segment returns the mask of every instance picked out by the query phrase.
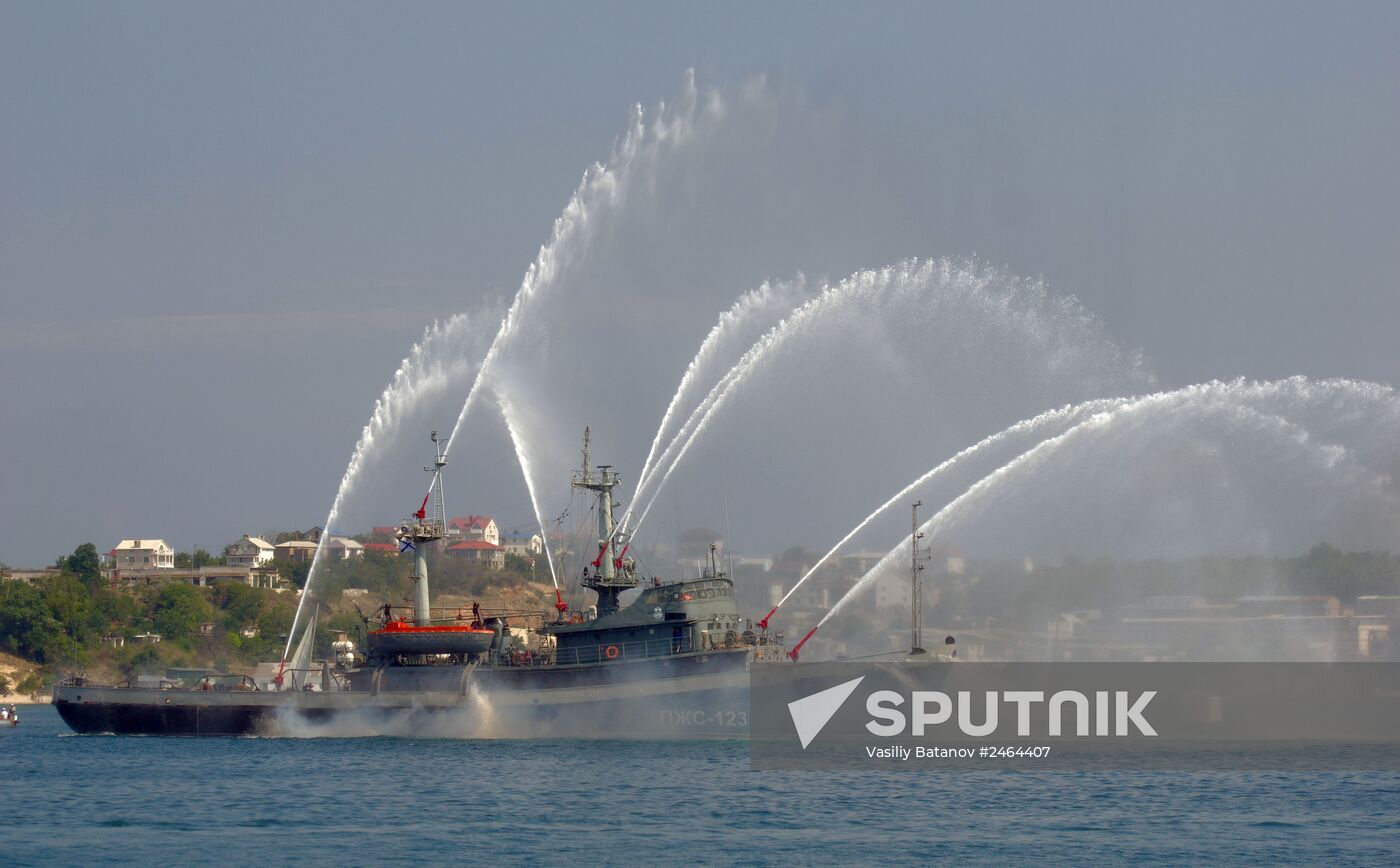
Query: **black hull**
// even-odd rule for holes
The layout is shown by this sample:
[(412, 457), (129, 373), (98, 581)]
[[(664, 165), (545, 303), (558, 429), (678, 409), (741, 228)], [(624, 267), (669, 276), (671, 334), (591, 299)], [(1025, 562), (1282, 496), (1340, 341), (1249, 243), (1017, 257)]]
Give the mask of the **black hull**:
[(747, 655), (743, 651), (674, 657), (641, 663), (539, 668), (438, 666), (422, 667), (384, 667), (363, 680), (363, 689), (325, 693), (166, 690), (64, 685), (55, 688), (54, 705), (65, 722), (77, 733), (186, 736), (375, 735), (529, 738), (635, 736), (645, 737), (744, 736), (747, 731), (748, 703)]
[(178, 704), (154, 704), (143, 702), (84, 702), (64, 701), (55, 696), (54, 705), (64, 722), (78, 734), (176, 735), (187, 736), (209, 735), (216, 736), (231, 736), (255, 734), (267, 723), (268, 709), (248, 706), (210, 706)]

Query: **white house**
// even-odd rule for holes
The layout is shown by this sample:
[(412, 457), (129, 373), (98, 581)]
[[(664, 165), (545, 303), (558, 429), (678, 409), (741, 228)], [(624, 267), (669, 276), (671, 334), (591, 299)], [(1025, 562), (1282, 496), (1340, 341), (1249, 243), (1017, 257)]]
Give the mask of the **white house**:
[(174, 569), (174, 549), (162, 539), (124, 539), (109, 552), (117, 570), (163, 569)]
[(276, 552), (275, 547), (265, 540), (245, 534), (241, 539), (225, 548), (225, 561), (228, 566), (236, 566), (257, 567), (270, 562), (274, 559)]
[(538, 533), (532, 534), (524, 534), (518, 531), (513, 531), (501, 538), (500, 544), (505, 553), (528, 558), (543, 554), (543, 539)]
[(324, 546), (326, 554), (330, 558), (343, 560), (353, 558), (363, 558), (365, 551), (363, 545), (356, 540), (346, 537), (333, 536)]
[(455, 517), (449, 520), (447, 532), (449, 538), (464, 541), (484, 541), (496, 546), (501, 545), (499, 529), (495, 521), (490, 516), (476, 515), (462, 517)]

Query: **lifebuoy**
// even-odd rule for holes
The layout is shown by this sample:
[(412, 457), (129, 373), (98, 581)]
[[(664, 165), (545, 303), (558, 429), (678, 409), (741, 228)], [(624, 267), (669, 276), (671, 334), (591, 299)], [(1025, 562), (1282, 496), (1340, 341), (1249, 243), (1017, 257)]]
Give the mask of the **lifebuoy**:
[(604, 650), (604, 655), (608, 660), (616, 659), (619, 654), (619, 649), (614, 645), (609, 645)]

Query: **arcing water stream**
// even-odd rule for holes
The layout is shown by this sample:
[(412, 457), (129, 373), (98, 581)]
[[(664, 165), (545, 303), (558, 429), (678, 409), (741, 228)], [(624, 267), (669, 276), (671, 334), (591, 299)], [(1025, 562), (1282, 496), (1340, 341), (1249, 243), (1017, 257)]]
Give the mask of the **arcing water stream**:
[[(1106, 468), (1151, 476), (1147, 487), (1157, 491), (1156, 503), (1173, 496), (1164, 475), (1188, 478), (1220, 494), (1267, 491), (1270, 484), (1288, 500), (1268, 498), (1267, 512), (1249, 511), (1250, 517), (1316, 534), (1341, 533), (1347, 524), (1376, 525), (1391, 523), (1400, 512), (1391, 471), (1400, 460), (1391, 432), (1400, 412), (1400, 402), (1389, 387), (1341, 380), (1320, 381), (1295, 378), (1273, 382), (1214, 382), (1128, 400), (1111, 409), (1099, 409), (1060, 434), (1048, 438), (993, 471), (946, 504), (920, 530), (935, 540), (1013, 495), (1043, 508), (1042, 493), (1075, 477), (1103, 483)], [(1195, 497), (1189, 502), (1196, 511), (1214, 506), (1207, 514), (1190, 517), (1196, 529), (1223, 523), (1229, 528), (1218, 539), (1249, 540), (1260, 538), (1238, 523), (1241, 503), (1236, 497), (1212, 504), (1210, 497)], [(908, 538), (871, 569), (820, 619), (819, 628), (845, 609), (853, 599), (901, 566)], [(1144, 459), (1174, 442), (1188, 447), (1154, 468)], [(1151, 502), (1148, 498), (1104, 497), (1114, 509)], [(1046, 479), (1035, 478), (1059, 464), (1060, 474)], [(1285, 523), (1280, 517), (1294, 511), (1299, 518)], [(1163, 534), (1168, 537), (1179, 525), (1170, 525)], [(1310, 433), (1310, 429), (1326, 431), (1324, 438)], [(1085, 472), (1096, 465), (1101, 473)]]
[[(445, 448), (450, 451), (472, 409), (486, 400), (501, 413), (540, 530), (553, 512), (548, 493), (572, 462), (570, 430), (603, 426), (613, 461), (646, 452), (622, 526), (639, 531), (686, 456), (719, 450), (764, 468), (765, 488), (816, 507), (831, 490), (846, 496), (830, 503), (881, 503), (787, 588), (779, 607), (827, 561), (902, 500), (984, 471), (989, 459), (1005, 462), (939, 511), (927, 526), (936, 533), (973, 532), (993, 514), (1056, 529), (1067, 545), (1094, 542), (1077, 538), (1068, 518), (1152, 475), (1177, 510), (1217, 499), (1248, 515), (1252, 496), (1280, 501), (1285, 492), (1267, 482), (1282, 461), (1307, 470), (1308, 491), (1328, 493), (1309, 518), (1345, 516), (1367, 529), (1359, 504), (1394, 513), (1387, 474), (1400, 472), (1393, 436), (1400, 412), (1388, 387), (1342, 381), (1210, 384), (1148, 395), (1157, 386), (1138, 358), (1121, 352), (1077, 302), (974, 259), (913, 259), (859, 272), (810, 294), (803, 279), (763, 282), (724, 310), (685, 366), (670, 351), (695, 344), (655, 335), (669, 321), (710, 323), (715, 304), (696, 317), (697, 283), (732, 299), (732, 275), (707, 268), (778, 224), (771, 212), (744, 223), (752, 177), (776, 176), (788, 154), (763, 151), (788, 106), (761, 82), (730, 91), (701, 90), (690, 75), (678, 101), (649, 113), (637, 106), (607, 161), (587, 169), (503, 315), (453, 319), (429, 329), (381, 396), (348, 465), (325, 526), (333, 530), (362, 470), (422, 394), (455, 387), (466, 393)], [(660, 420), (649, 447), (625, 440), (637, 427), (612, 418), (621, 404), (656, 400), (646, 377), (683, 367), (670, 400), (656, 402)], [(898, 546), (827, 613), (824, 624), (903, 557)], [(1210, 472), (1173, 479), (1196, 460), (1230, 483), (1208, 490)], [(560, 568), (546, 533), (544, 550), (557, 594)], [(735, 226), (704, 245), (703, 230), (718, 220)], [(727, 179), (736, 202), (705, 198)], [(1047, 506), (1056, 491), (1073, 491), (1076, 504)], [(744, 492), (746, 508), (770, 515), (755, 493)], [(296, 624), (319, 571), (318, 549)], [(1178, 516), (1152, 516), (1167, 527), (1185, 527)], [(1038, 504), (1050, 517), (1026, 515)]]
[(341, 510), (367, 465), (373, 461), (376, 449), (399, 433), (404, 416), (420, 402), (458, 386), (476, 373), (484, 352), (486, 327), (495, 320), (494, 312), (487, 308), (473, 314), (460, 314), (428, 326), (422, 338), (413, 346), (376, 402), (369, 420), (362, 430), (335, 495), (314, 554), (305, 589), (298, 604), (283, 656), (284, 661), (290, 653), (298, 628), (304, 621), (308, 600), (314, 599), (314, 586), (324, 549), (337, 525)]

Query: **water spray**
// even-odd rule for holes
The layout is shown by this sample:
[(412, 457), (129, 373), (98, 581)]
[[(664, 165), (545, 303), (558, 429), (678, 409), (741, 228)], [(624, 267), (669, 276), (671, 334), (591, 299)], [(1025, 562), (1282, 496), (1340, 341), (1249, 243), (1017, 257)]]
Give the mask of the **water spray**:
[(1015, 435), (1029, 433), (1057, 421), (1076, 418), (1119, 406), (1132, 400), (1131, 397), (1095, 400), (1051, 410), (1030, 419), (1021, 421), (962, 450), (918, 478), (897, 492), (857, 524), (827, 552), (813, 564), (758, 623), (766, 629), (771, 618), (788, 599), (849, 541), (882, 514), (916, 490), (965, 460)]

